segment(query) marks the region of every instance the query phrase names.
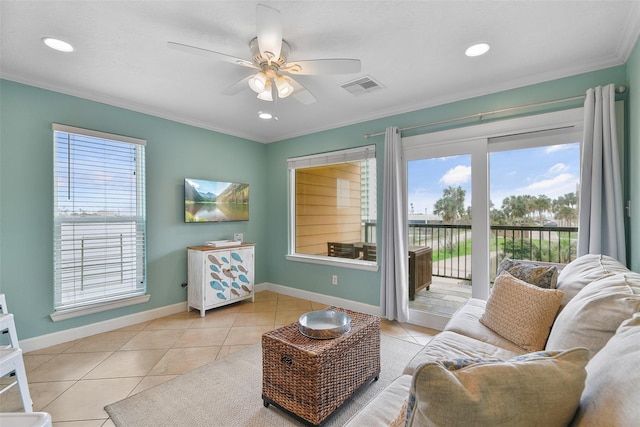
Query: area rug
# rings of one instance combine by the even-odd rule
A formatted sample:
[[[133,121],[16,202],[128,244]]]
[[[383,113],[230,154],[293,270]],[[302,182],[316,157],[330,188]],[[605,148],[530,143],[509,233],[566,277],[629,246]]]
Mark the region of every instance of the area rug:
[[[119,427],[219,426],[229,427],[242,426],[251,427],[302,426],[303,424],[271,405],[265,409],[261,398],[262,376],[262,356],[260,343],[251,346],[167,382],[105,407],[113,422]],[[360,389],[353,397],[326,420],[325,426],[342,426],[360,409],[387,385],[400,375],[404,367],[422,346],[385,335],[381,335],[381,373],[379,379]]]

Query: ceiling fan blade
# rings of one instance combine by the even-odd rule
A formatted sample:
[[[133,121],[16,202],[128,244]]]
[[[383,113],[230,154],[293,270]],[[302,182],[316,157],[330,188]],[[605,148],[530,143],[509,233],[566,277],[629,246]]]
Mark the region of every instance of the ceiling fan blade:
[[[236,82],[224,89],[221,93],[221,94],[229,96],[235,95],[241,91],[247,88],[248,88],[248,80],[254,75],[249,75]]]
[[[206,49],[183,44],[174,42],[167,42],[168,47],[174,49],[189,53],[201,55],[238,65],[239,65],[255,69],[259,68],[250,61],[217,52]]]
[[[289,83],[294,87],[294,91],[291,97],[295,99],[304,105],[309,105],[316,102],[315,96],[303,86],[293,79],[289,77]]]
[[[359,73],[361,70],[361,61],[357,59],[320,59],[318,60],[307,60],[287,62],[280,70],[296,75],[338,74],[346,74]]]
[[[280,56],[282,41],[282,24],[280,12],[278,10],[262,4],[258,4],[256,8],[256,30],[259,48],[262,55],[266,57],[271,57],[277,60]]]

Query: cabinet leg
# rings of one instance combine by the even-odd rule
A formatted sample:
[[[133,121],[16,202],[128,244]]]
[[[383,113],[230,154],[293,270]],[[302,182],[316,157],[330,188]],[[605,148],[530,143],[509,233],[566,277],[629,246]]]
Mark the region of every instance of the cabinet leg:
[[[205,317],[205,311],[206,310],[202,309],[200,311],[200,317]]]

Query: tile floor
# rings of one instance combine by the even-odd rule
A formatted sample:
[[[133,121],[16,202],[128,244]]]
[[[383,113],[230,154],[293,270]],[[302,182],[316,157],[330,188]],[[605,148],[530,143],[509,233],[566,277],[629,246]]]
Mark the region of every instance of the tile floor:
[[[450,316],[459,308],[466,303],[471,296],[471,286],[458,279],[445,278],[434,276],[429,290],[423,289],[415,293],[415,299],[409,302],[409,308],[415,310],[438,315]]]
[[[305,312],[325,308],[325,305],[268,291],[256,292],[255,303],[247,301],[208,311],[203,319],[197,311],[180,313],[105,333],[27,353],[24,356],[34,411],[50,412],[55,427],[85,427],[114,426],[102,407],[149,388],[260,341],[263,333],[295,321]],[[417,326],[382,320],[381,333],[424,345],[438,331]],[[0,412],[21,411],[21,406],[15,386],[11,391],[0,396]]]

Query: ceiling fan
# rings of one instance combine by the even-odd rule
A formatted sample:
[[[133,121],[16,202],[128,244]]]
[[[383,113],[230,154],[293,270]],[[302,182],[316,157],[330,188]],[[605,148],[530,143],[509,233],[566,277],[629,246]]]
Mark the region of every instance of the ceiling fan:
[[[310,104],[316,101],[315,96],[289,75],[351,74],[360,72],[361,68],[360,59],[325,59],[290,61],[288,57],[290,52],[290,46],[282,37],[282,24],[280,12],[276,9],[258,3],[256,10],[256,36],[249,43],[251,61],[202,48],[174,42],[168,42],[168,47],[191,53],[200,54],[223,61],[253,69],[257,71],[230,86],[221,93],[232,96],[248,86],[257,94],[258,99],[269,101],[285,98],[291,95],[303,104]]]

